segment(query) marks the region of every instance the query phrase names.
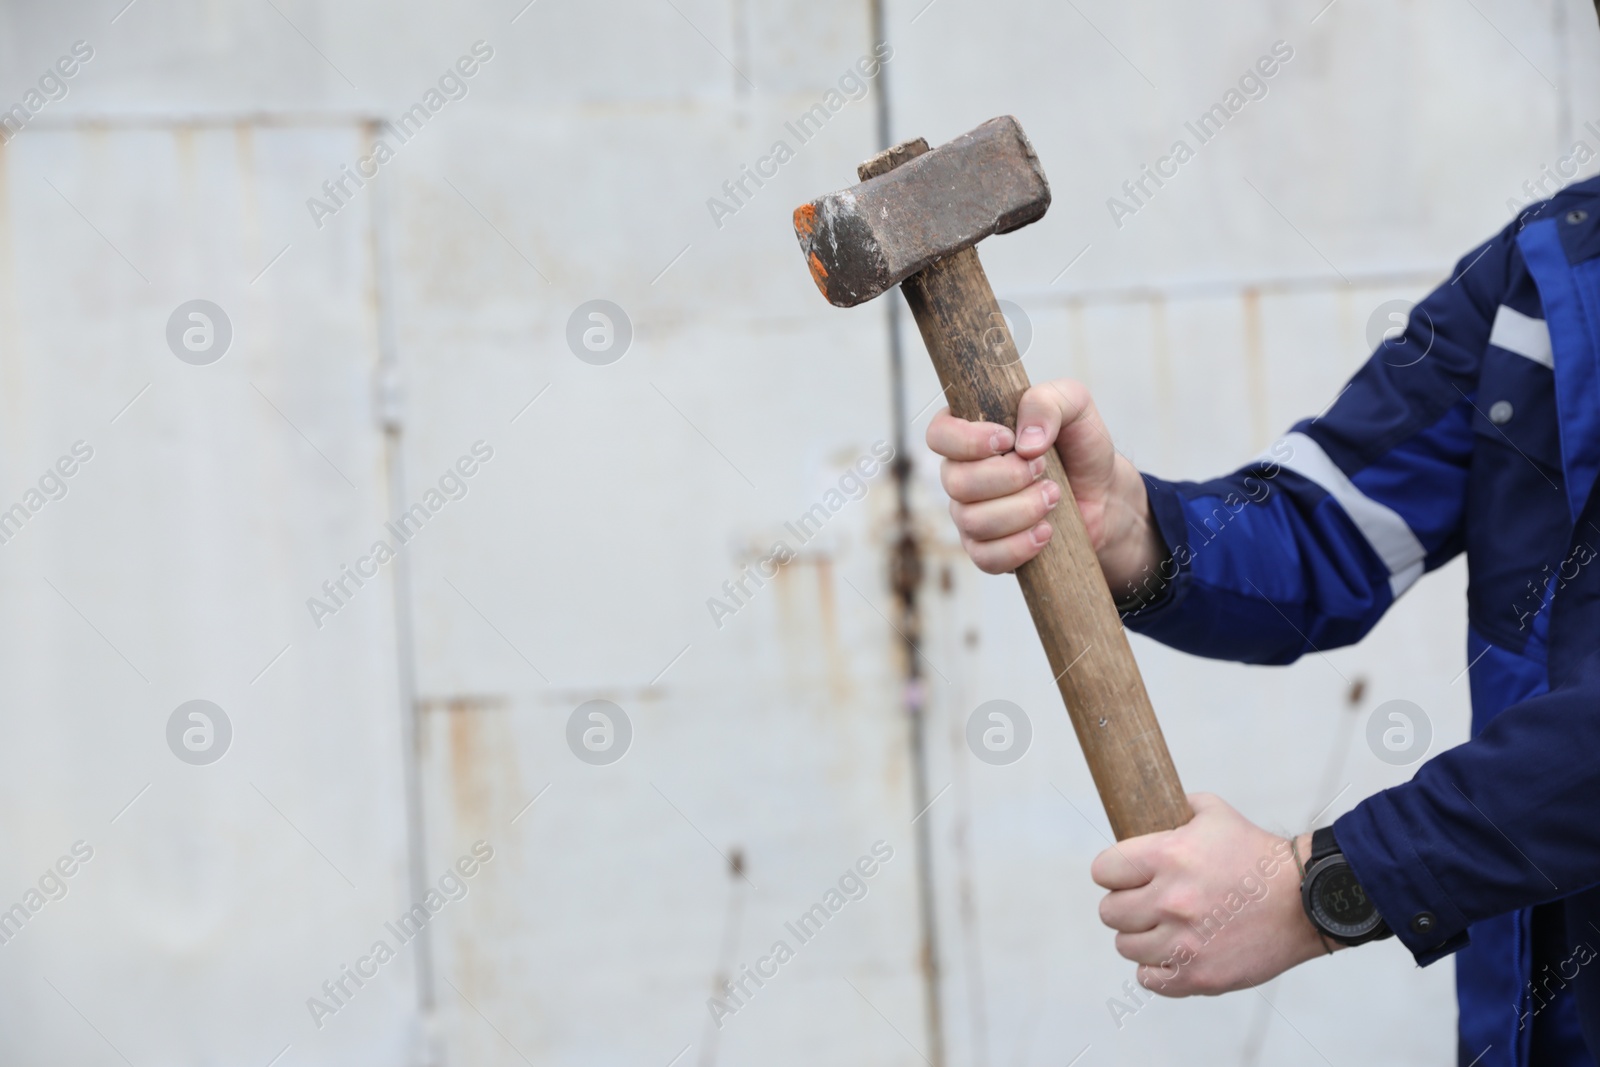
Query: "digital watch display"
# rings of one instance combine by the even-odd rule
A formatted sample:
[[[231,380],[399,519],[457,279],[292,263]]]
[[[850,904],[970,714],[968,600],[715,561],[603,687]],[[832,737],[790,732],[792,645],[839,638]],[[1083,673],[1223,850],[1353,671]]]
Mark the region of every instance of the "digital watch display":
[[[1393,935],[1391,931],[1361,886],[1334,838],[1331,827],[1314,831],[1311,852],[1302,884],[1302,902],[1308,918],[1325,937],[1345,945],[1357,945]]]

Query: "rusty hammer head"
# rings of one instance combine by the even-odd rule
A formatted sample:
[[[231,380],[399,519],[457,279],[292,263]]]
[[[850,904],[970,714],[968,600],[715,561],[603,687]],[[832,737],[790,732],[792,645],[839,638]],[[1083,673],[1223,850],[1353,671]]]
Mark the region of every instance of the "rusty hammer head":
[[[992,235],[1017,229],[1041,218],[1050,204],[1050,191],[1036,155],[1015,118],[1002,115],[942,146],[928,151],[923,141],[900,144],[862,166],[862,183],[802,205],[794,213],[795,230],[817,286],[831,303],[845,308],[869,300],[940,259]]]

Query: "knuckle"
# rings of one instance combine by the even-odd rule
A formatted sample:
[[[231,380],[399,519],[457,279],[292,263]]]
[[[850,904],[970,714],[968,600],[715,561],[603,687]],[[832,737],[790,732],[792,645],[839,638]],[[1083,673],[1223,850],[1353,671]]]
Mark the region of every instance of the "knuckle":
[[[1070,378],[1058,378],[1049,383],[1049,388],[1059,396],[1078,406],[1088,399],[1088,392],[1086,386],[1080,381]]]
[[[1013,452],[997,459],[997,469],[1000,475],[1000,479],[1005,485],[1008,491],[1017,491],[1025,488],[1033,482],[1029,462]]]
[[[995,575],[1005,573],[1009,568],[1007,562],[992,545],[981,543],[971,542],[968,547],[969,554],[979,569],[988,574]]]
[[[1182,922],[1187,922],[1197,917],[1202,909],[1202,904],[1199,894],[1190,887],[1175,887],[1163,894],[1158,903],[1159,910],[1169,918]]]
[[[977,567],[982,571],[989,572],[986,563],[986,555],[981,545],[963,533],[961,537],[961,543],[964,551]]]
[[[1196,993],[1191,981],[1185,976],[1181,976],[1152,990],[1162,996],[1173,999],[1179,999],[1191,996]]]
[[[1160,853],[1161,861],[1167,869],[1178,871],[1187,871],[1195,869],[1197,862],[1203,862],[1204,858],[1199,849],[1184,835],[1174,834],[1163,842]]]
[[[945,491],[953,499],[964,503],[971,502],[974,498],[973,472],[969,463],[947,461],[941,473],[941,477]]]
[[[1148,863],[1158,870],[1172,865],[1179,859],[1181,851],[1181,843],[1176,833],[1163,833],[1150,836],[1145,854]]]

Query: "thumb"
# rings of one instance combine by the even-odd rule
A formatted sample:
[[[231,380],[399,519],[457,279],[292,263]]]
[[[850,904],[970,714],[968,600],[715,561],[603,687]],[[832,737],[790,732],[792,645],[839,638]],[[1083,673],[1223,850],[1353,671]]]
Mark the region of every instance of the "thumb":
[[[1024,459],[1032,459],[1054,444],[1078,499],[1105,493],[1114,483],[1117,454],[1087,387],[1082,383],[1068,378],[1036,385],[1025,392],[1019,406],[1016,452]]]
[[[1025,459],[1032,459],[1046,451],[1055,441],[1063,423],[1076,415],[1065,392],[1050,383],[1031,387],[1023,395],[1019,403],[1015,451]]]

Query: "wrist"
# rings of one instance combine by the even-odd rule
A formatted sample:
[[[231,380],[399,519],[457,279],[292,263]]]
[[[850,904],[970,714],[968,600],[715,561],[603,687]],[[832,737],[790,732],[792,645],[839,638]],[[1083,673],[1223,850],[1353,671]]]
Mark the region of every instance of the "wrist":
[[[1348,946],[1329,939],[1317,927],[1306,910],[1303,901],[1304,880],[1312,850],[1312,833],[1308,831],[1292,838],[1291,843],[1299,877],[1295,895],[1297,905],[1296,912],[1302,938],[1309,932],[1310,943],[1315,945],[1314,955],[1331,954]]]
[[[1135,606],[1152,601],[1165,587],[1168,579],[1162,575],[1161,564],[1169,554],[1150,506],[1148,490],[1143,478],[1132,464],[1118,455],[1117,481],[1121,484],[1115,496],[1120,502],[1118,521],[1107,524],[1107,529],[1116,531],[1107,537],[1097,553],[1100,566],[1119,608]]]

